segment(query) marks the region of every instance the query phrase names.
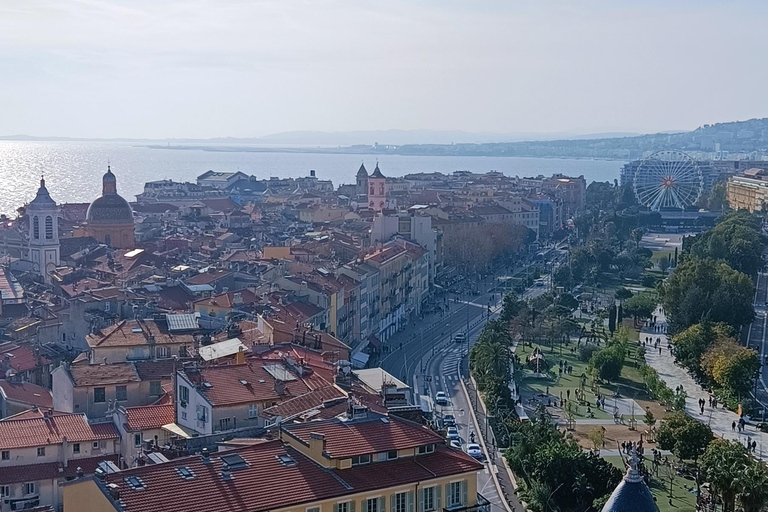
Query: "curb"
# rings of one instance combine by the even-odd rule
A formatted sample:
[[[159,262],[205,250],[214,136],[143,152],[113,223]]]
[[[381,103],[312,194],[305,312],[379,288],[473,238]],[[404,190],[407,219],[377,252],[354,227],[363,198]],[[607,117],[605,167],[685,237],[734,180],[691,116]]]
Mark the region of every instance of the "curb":
[[[484,454],[489,465],[491,464],[491,458],[488,452],[484,438],[478,422],[468,391],[459,371],[457,372],[462,388],[466,400],[469,405],[470,414],[481,446],[482,446]],[[492,478],[498,494],[507,512],[513,512],[508,502],[505,497],[496,473],[489,466],[489,472]]]

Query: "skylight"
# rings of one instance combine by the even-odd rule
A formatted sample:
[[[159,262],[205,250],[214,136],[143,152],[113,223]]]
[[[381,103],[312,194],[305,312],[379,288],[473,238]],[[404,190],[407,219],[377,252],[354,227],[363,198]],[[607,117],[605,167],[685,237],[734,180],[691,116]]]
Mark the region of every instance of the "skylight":
[[[141,478],[134,476],[125,477],[125,481],[132,490],[142,490],[146,489],[146,485]]]
[[[180,467],[176,468],[176,472],[180,475],[179,476],[185,480],[190,480],[194,478],[195,476],[194,472],[188,467],[186,466],[182,466],[184,467]]]
[[[241,455],[234,453],[236,454],[229,454],[220,456],[222,462],[228,465],[230,470],[235,470],[244,468],[249,466],[247,462]]]

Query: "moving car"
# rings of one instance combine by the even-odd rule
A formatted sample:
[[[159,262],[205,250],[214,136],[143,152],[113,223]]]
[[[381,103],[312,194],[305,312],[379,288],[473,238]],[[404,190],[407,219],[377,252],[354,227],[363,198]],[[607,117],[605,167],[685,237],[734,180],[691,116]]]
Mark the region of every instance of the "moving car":
[[[446,427],[452,427],[456,426],[456,421],[454,416],[450,414],[447,414],[443,416],[443,425]]]
[[[439,405],[444,406],[448,404],[447,396],[445,392],[441,391],[440,391],[435,394],[435,403]]]
[[[461,445],[460,441],[456,440],[451,440],[450,443],[450,447],[458,449],[461,449]]]
[[[466,333],[462,332],[460,332],[455,335],[454,340],[455,343],[462,343],[466,342],[467,338],[466,337]]]
[[[481,448],[479,444],[474,443],[470,443],[466,445],[466,453],[472,457],[479,460],[483,460],[484,456]]]
[[[450,440],[458,440],[459,438],[458,429],[455,427],[448,427],[446,437]]]

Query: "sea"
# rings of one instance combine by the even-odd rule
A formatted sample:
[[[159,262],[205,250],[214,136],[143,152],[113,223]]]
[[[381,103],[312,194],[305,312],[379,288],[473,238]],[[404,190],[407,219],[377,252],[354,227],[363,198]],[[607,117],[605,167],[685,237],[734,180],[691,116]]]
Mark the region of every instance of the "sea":
[[[451,173],[458,170],[478,172],[499,171],[511,176],[532,176],[559,173],[572,176],[584,176],[587,181],[612,181],[618,178],[623,161],[582,159],[508,157],[465,157],[374,155],[289,152],[274,150],[247,151],[248,146],[222,151],[210,150],[210,146],[194,147],[190,149],[154,148],[135,143],[101,142],[0,141],[0,213],[15,216],[17,208],[34,198],[41,176],[45,177],[47,187],[53,199],[59,203],[90,202],[101,194],[101,178],[109,165],[117,177],[118,192],[129,201],[135,201],[135,195],[141,193],[145,182],[156,180],[194,181],[197,176],[209,170],[226,172],[241,171],[259,178],[307,176],[314,169],[318,178],[332,181],[334,185],[355,182],[355,175],[361,163],[371,172],[378,161],[382,174],[395,177],[420,172],[436,172]]]

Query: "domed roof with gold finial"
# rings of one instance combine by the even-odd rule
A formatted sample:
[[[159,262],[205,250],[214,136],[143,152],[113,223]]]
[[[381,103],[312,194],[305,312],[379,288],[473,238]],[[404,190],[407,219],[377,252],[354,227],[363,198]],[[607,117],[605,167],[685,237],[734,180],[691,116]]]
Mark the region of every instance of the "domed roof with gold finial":
[[[103,177],[103,188],[102,195],[91,203],[87,211],[86,218],[86,222],[91,225],[106,224],[112,225],[127,224],[133,224],[134,221],[132,209],[126,200],[116,193],[116,178],[109,165],[107,170]]]

